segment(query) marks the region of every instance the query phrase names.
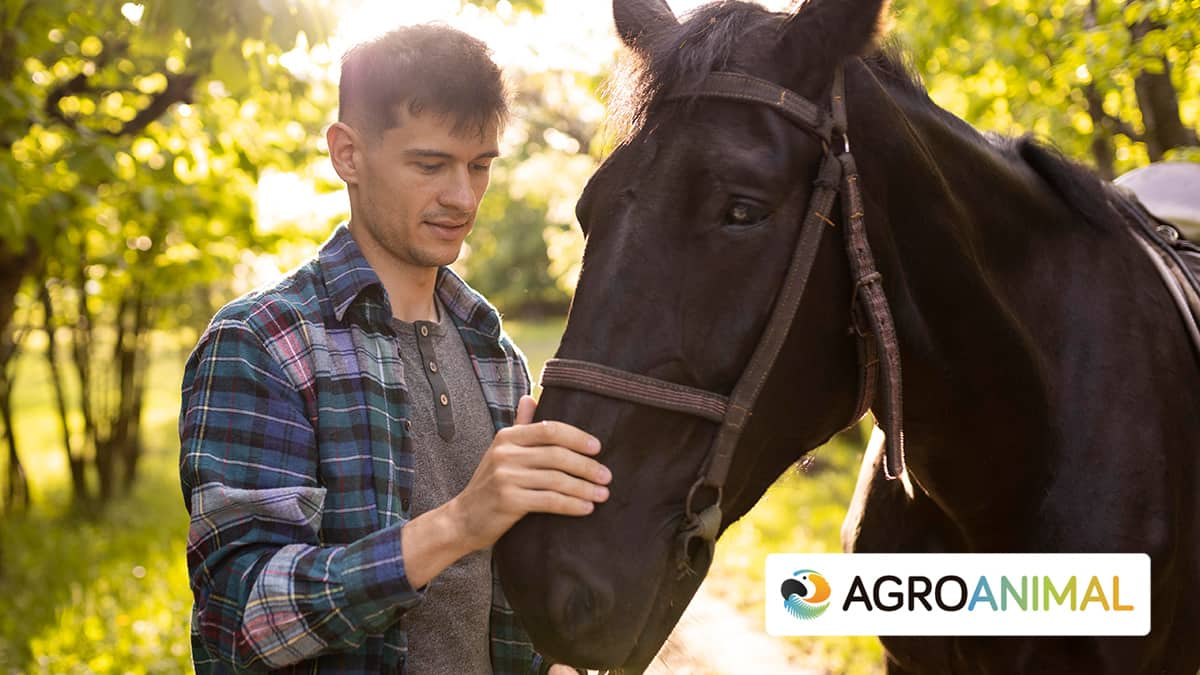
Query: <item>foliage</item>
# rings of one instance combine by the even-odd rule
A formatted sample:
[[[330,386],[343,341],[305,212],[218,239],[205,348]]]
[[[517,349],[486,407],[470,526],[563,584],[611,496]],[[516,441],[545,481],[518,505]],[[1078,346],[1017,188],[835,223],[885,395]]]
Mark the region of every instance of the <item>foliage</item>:
[[[314,139],[332,106],[326,85],[311,86],[282,66],[282,55],[295,47],[326,39],[331,23],[327,11],[297,0],[220,0],[203,5],[158,1],[145,3],[11,0],[0,9],[0,140],[0,198],[0,342],[7,340],[14,310],[24,307],[23,322],[39,319],[49,331],[62,332],[73,369],[57,365],[55,381],[63,392],[73,376],[77,397],[61,397],[62,442],[74,468],[96,464],[100,497],[111,495],[117,474],[131,480],[140,449],[139,422],[146,367],[144,341],[152,326],[194,325],[206,321],[217,298],[229,297],[231,270],[246,263],[247,251],[269,250],[272,241],[254,228],[252,198],[261,168],[299,166],[315,152]],[[75,470],[75,494],[86,501],[93,494],[82,470]],[[112,344],[100,347],[99,332],[111,336]]]
[[[1051,139],[1076,158],[1089,159],[1101,172],[1110,176],[1160,158],[1170,148],[1196,145],[1196,129],[1200,124],[1200,0],[1029,0],[969,2],[965,0],[897,0],[897,35],[909,48],[936,101],[981,128],[1011,133],[1032,132]],[[1172,116],[1184,126],[1178,131],[1168,128]],[[1172,92],[1178,101],[1166,100]]]

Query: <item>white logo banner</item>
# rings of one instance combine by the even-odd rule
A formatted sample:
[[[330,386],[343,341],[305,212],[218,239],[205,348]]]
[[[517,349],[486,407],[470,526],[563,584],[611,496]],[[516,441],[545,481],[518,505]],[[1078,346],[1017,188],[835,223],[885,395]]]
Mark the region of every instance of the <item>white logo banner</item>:
[[[1150,632],[1150,557],[1145,554],[772,554],[766,559],[765,592],[766,631],[772,635],[945,635],[1144,636]]]

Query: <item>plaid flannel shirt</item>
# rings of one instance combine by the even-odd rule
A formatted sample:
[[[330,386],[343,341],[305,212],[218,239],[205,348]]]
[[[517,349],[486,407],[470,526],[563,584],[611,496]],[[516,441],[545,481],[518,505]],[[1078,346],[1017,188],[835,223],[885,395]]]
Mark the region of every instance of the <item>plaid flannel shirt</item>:
[[[402,671],[407,647],[397,617],[423,599],[407,580],[399,530],[410,517],[409,497],[415,480],[409,402],[384,290],[345,226],[339,226],[315,258],[270,289],[254,292],[220,309],[186,364],[182,390],[180,470],[184,499],[191,515],[187,559],[195,602],[192,619],[193,662],[199,673],[250,671],[373,673]],[[435,290],[462,334],[496,430],[513,424],[517,401],[531,387],[523,356],[502,332],[498,312],[450,270],[441,269]],[[545,668],[505,600],[493,570],[491,657],[495,673],[530,673]]]

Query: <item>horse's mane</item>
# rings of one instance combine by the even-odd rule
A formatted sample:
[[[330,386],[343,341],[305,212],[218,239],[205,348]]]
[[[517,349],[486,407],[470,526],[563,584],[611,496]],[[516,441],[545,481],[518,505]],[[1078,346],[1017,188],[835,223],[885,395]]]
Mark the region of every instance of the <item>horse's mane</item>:
[[[694,89],[714,71],[738,69],[735,47],[743,43],[747,35],[769,31],[780,35],[800,9],[787,14],[773,13],[756,4],[734,0],[725,0],[702,6],[683,17],[678,28],[672,27],[671,39],[656,40],[654,35],[645,36],[636,52],[626,52],[608,86],[608,109],[619,136],[629,140],[646,123],[650,109],[672,89]],[[990,133],[984,134],[939,106],[929,97],[926,87],[899,41],[890,38],[882,40],[872,52],[862,57],[863,62],[891,92],[934,110],[949,126],[960,128],[965,137],[988,147],[1008,161],[1032,168],[1063,200],[1092,225],[1107,231],[1119,226],[1119,217],[1108,202],[1106,185],[1092,170],[1068,158],[1048,141],[1029,134],[1013,137]]]

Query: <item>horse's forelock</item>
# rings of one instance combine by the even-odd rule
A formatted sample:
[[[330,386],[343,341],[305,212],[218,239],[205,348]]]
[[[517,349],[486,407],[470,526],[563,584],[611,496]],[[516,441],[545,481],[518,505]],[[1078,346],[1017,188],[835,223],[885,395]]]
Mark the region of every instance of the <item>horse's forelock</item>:
[[[725,0],[700,7],[685,16],[680,25],[641,44],[638,51],[625,53],[608,90],[610,113],[620,132],[629,136],[637,132],[645,122],[648,111],[671,88],[694,88],[711,73],[728,68],[738,47],[744,48],[746,36],[759,27],[770,25],[783,25],[784,15],[772,13],[757,4],[732,0]]]

